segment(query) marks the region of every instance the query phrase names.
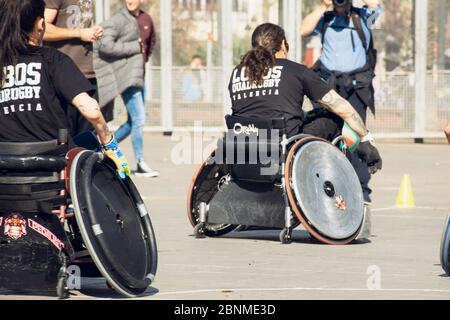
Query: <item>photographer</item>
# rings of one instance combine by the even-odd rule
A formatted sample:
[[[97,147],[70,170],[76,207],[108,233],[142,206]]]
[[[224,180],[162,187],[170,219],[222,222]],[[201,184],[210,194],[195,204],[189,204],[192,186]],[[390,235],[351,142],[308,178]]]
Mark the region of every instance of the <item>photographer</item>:
[[[314,71],[343,97],[350,102],[366,123],[368,107],[375,114],[374,91],[372,82],[375,75],[374,71],[376,63],[376,51],[373,47],[371,28],[375,21],[383,10],[379,0],[364,0],[365,6],[361,8],[354,7],[351,0],[323,0],[321,4],[310,14],[305,18],[301,27],[301,33],[304,37],[308,36],[321,35],[323,48],[322,55],[313,68]],[[369,183],[371,175],[366,164],[356,154],[352,154],[350,159],[359,177],[364,193],[364,199],[368,206],[371,202]]]

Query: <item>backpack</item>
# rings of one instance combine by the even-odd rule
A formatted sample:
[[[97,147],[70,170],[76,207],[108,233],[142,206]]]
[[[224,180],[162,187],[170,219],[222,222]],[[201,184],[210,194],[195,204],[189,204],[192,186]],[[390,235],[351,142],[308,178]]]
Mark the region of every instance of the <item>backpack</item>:
[[[368,46],[366,36],[364,32],[361,20],[360,9],[352,6],[350,15],[354,25],[355,30],[356,30],[361,41],[365,49],[366,49],[367,65],[370,69],[374,71],[376,67],[377,61],[377,56],[378,52],[374,47],[373,35],[371,30],[369,29],[370,35],[371,33],[370,42]],[[321,31],[322,37],[322,44],[324,43],[325,35],[326,31],[331,23],[335,16],[334,12],[330,11],[325,13],[324,18],[324,23]],[[354,46],[354,41],[352,36],[352,42]]]

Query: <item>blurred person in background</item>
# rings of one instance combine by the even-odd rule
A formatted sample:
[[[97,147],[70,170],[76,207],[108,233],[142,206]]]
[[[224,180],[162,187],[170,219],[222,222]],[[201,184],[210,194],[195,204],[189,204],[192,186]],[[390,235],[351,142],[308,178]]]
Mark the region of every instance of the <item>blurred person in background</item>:
[[[93,42],[101,38],[103,34],[103,29],[99,26],[93,25],[93,8],[94,0],[45,0],[46,7],[45,12],[46,27],[46,32],[44,36],[45,46],[57,49],[70,57],[94,87],[93,97],[98,100],[97,85],[96,77],[93,66]],[[91,125],[79,112],[76,108],[68,108],[68,114],[72,135],[76,135],[93,129]],[[113,120],[113,103],[102,107],[102,112],[107,121]]]
[[[361,8],[354,7],[352,0],[322,0],[321,4],[310,14],[304,19],[301,28],[302,37],[321,35],[323,48],[321,57],[314,66],[313,70],[343,97],[348,100],[366,123],[368,107],[375,114],[375,103],[373,83],[377,52],[373,47],[373,39],[371,28],[383,10],[379,0],[364,0],[365,6]],[[372,191],[369,187],[371,176],[366,163],[356,153],[349,156],[361,182],[366,208],[370,214],[371,195]]]
[[[145,62],[149,59],[155,43],[155,34],[152,20],[149,15],[141,10],[141,0],[123,0],[124,4],[120,11],[102,24],[104,34],[101,40],[96,42],[94,46],[94,64],[98,77],[99,87],[100,105],[104,105],[114,100],[117,96],[121,95],[127,110],[128,119],[115,133],[117,140],[121,142],[131,135],[132,144],[137,166],[136,175],[146,177],[159,177],[159,172],[152,169],[144,159],[144,127],[146,120],[146,111],[144,97],[144,86]]]
[[[181,81],[181,86],[183,95],[183,99],[187,101],[199,101],[203,100],[205,94],[203,86],[205,82],[205,67],[203,66],[202,59],[199,55],[194,55],[191,61],[189,68],[183,75]]]

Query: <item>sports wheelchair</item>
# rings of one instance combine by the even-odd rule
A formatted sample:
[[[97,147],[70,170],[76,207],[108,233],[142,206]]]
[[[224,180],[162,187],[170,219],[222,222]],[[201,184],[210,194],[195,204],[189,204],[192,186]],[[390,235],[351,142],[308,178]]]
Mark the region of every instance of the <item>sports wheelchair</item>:
[[[279,238],[283,244],[291,244],[293,229],[302,224],[314,239],[330,245],[342,245],[351,243],[360,235],[365,220],[363,195],[359,180],[352,166],[343,152],[336,147],[340,142],[345,147],[342,136],[331,143],[320,138],[306,135],[298,135],[288,139],[284,119],[264,119],[226,116],[228,131],[223,139],[219,140],[218,148],[199,168],[192,179],[188,199],[188,217],[197,238],[222,236],[235,230],[258,227],[281,230]]]
[[[79,147],[69,150],[67,132],[62,129],[58,140],[35,143],[0,143],[0,288],[10,291],[21,291],[57,295],[61,298],[69,298],[69,267],[76,266],[82,277],[104,277],[109,287],[125,297],[136,297],[146,292],[155,277],[157,266],[157,246],[149,214],[141,197],[131,179],[122,180],[118,177],[114,163],[101,153]],[[91,133],[91,139],[82,139],[94,149],[100,145]]]

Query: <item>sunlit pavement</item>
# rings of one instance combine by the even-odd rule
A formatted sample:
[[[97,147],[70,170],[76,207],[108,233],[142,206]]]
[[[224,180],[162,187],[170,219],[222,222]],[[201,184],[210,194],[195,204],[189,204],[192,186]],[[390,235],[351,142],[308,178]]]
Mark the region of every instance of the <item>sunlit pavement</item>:
[[[198,165],[174,165],[171,153],[176,142],[169,137],[147,134],[145,144],[145,152],[150,165],[161,172],[160,179],[139,178],[135,180],[148,206],[157,236],[159,259],[157,278],[152,287],[142,299],[178,299],[182,300],[213,299],[427,299],[450,299],[450,279],[443,276],[439,258],[439,245],[444,222],[450,207],[450,147],[443,145],[385,144],[379,146],[384,158],[384,170],[373,179],[373,214],[374,236],[371,243],[336,247],[321,245],[311,241],[307,233],[300,228],[294,232],[294,243],[290,245],[280,245],[277,231],[264,231],[236,233],[223,238],[197,240],[192,235],[192,228],[186,216],[187,193],[191,178]],[[108,299],[121,297],[108,289],[102,279],[82,280],[82,291],[72,291],[72,299]],[[403,174],[410,174],[417,208],[410,210],[395,209],[395,202]],[[0,299],[48,299],[35,296],[0,295]],[[130,161],[134,164],[129,140],[123,146]]]

